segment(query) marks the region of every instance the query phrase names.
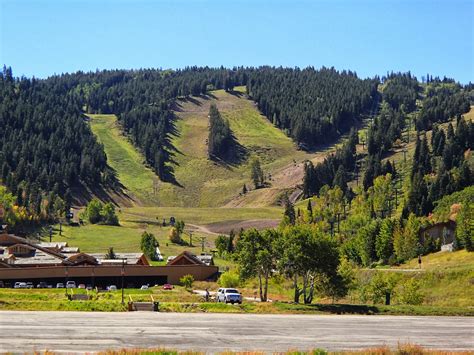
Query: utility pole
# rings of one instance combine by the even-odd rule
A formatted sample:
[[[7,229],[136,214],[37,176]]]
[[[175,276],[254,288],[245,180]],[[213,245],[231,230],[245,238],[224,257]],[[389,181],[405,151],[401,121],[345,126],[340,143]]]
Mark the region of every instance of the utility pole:
[[[206,237],[200,237],[201,241],[202,252],[204,252],[205,243]]]
[[[157,178],[155,176],[153,179],[153,195],[157,195],[159,188],[159,182]]]
[[[194,246],[192,244],[192,233],[190,230],[189,235],[189,243],[190,247]]]

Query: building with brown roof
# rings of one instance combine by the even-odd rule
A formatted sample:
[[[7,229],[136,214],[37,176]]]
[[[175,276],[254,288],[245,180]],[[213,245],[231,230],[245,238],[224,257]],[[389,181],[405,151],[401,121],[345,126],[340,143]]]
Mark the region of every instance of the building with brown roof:
[[[144,284],[163,284],[168,283],[177,284],[182,276],[189,274],[193,275],[195,280],[206,280],[214,276],[219,271],[217,267],[207,265],[189,252],[184,252],[176,257],[172,262],[165,266],[151,266],[149,261],[143,253],[116,253],[116,259],[106,259],[105,254],[92,254],[80,252],[78,248],[74,249],[65,243],[34,243],[28,240],[11,234],[3,233],[0,237],[0,280],[5,285],[10,286],[19,281],[36,283],[45,282],[52,284],[73,280],[80,283],[104,287],[111,284],[120,285],[123,275],[126,287],[138,287]]]

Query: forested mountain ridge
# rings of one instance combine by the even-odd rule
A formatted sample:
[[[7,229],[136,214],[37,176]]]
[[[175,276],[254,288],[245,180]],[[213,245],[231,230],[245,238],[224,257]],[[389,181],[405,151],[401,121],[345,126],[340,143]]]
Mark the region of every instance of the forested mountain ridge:
[[[5,68],[0,77],[0,153],[1,182],[16,196],[16,202],[33,218],[42,218],[60,213],[71,204],[71,188],[79,186],[91,187],[97,185],[106,185],[115,183],[113,172],[108,169],[103,148],[96,140],[85,121],[85,117],[80,109],[80,103],[74,95],[64,94],[63,88],[55,81],[20,78],[14,79],[10,68]]]
[[[284,130],[303,147],[311,148],[329,142],[361,121],[361,114],[370,110],[377,100],[378,93],[377,91],[378,79],[372,79],[360,80],[355,73],[348,71],[339,72],[332,68],[323,68],[317,71],[313,68],[299,69],[264,67],[250,73],[247,85],[247,92],[257,103],[260,110],[278,127]]]
[[[420,216],[426,215],[432,211],[436,201],[446,195],[471,185],[474,181],[474,168],[470,153],[474,146],[474,122],[465,119],[461,116],[470,110],[470,91],[468,87],[464,88],[450,79],[432,79],[427,83],[420,83],[409,74],[393,73],[383,79],[382,92],[383,101],[378,112],[362,140],[362,147],[367,143],[364,150],[356,152],[356,145],[360,137],[355,136],[334,154],[318,165],[307,164],[303,187],[306,196],[318,195],[321,188],[326,185],[333,188],[339,187],[349,201],[355,196],[348,183],[359,178],[363,169],[362,192],[367,193],[380,186],[374,186],[379,177],[386,177],[390,175],[390,194],[382,211],[371,211],[372,215],[391,213],[399,207],[405,219],[410,212]],[[404,161],[396,166],[390,158],[396,146],[398,150],[403,147]],[[406,148],[410,142],[410,127],[415,127],[415,144],[411,143],[414,149],[409,152]],[[404,190],[404,195],[397,199],[392,196],[396,188]],[[428,142],[427,132],[431,135],[431,143]],[[410,163],[406,162],[408,153]],[[441,122],[445,127],[441,128]]]
[[[244,85],[249,95],[272,124],[281,129],[303,148],[311,148],[333,140],[361,121],[362,116],[376,109],[382,103],[367,136],[368,155],[364,177],[364,188],[369,188],[376,177],[391,171],[389,166],[380,164],[384,155],[402,135],[408,121],[412,118],[418,131],[466,112],[469,107],[468,89],[448,79],[431,78],[427,84],[421,84],[410,74],[391,74],[386,77],[360,80],[355,73],[325,68],[292,69],[268,67],[251,68],[237,67],[232,69],[188,67],[182,70],[108,70],[86,73],[80,72],[55,76],[42,80],[13,77],[11,69],[5,68],[1,81],[2,135],[0,162],[2,183],[13,193],[18,204],[38,214],[49,214],[54,205],[71,204],[71,188],[78,186],[115,186],[117,182],[113,171],[108,168],[104,151],[89,129],[85,113],[113,113],[117,115],[120,128],[143,155],[145,162],[163,182],[178,183],[174,178],[175,155],[179,153],[173,145],[173,137],[180,134],[176,127],[176,113],[172,109],[178,100],[209,94],[210,90],[221,89],[229,93],[238,85]],[[346,147],[331,156],[319,167],[315,166],[310,180],[315,178],[319,181],[304,185],[307,197],[316,194],[323,185],[344,187],[356,174],[358,156],[354,150],[357,139],[354,131]],[[460,149],[454,151],[459,156]]]

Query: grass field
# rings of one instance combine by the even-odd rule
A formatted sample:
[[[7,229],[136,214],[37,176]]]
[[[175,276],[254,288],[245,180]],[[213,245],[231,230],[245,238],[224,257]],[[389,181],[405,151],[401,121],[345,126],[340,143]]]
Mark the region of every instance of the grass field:
[[[224,221],[251,220],[280,219],[283,213],[283,209],[279,207],[245,208],[192,208],[170,207],[136,207],[122,209],[125,220],[133,220],[141,222],[146,221],[150,222],[157,219],[161,221],[164,217],[168,219],[171,216],[188,223],[203,225]]]
[[[420,288],[421,292],[424,296],[424,305],[431,306],[445,307],[454,306],[474,308],[474,253],[461,250],[453,252],[439,252],[427,255],[422,257],[422,267],[418,271],[418,259],[416,258],[398,267],[392,269],[402,281],[410,278],[414,278],[420,282]]]
[[[117,124],[117,119],[115,115],[88,115],[91,119],[91,129],[98,138],[99,141],[104,145],[104,149],[107,156],[108,164],[115,170],[120,181],[127,189],[131,194],[133,198],[146,205],[154,205],[157,201],[156,196],[153,195],[153,180],[157,178],[153,172],[144,166],[144,158],[123,134]]]
[[[8,289],[0,289],[0,310],[35,310],[50,311],[54,310],[69,311],[95,311],[118,312],[127,310],[127,303],[130,298],[135,302],[140,301],[151,301],[151,294],[155,301],[160,302],[160,312],[205,313],[244,313],[267,314],[359,314],[374,315],[378,314],[393,315],[455,315],[474,316],[474,310],[469,308],[455,307],[407,306],[398,305],[392,306],[369,305],[333,304],[314,304],[308,305],[279,302],[263,303],[246,301],[241,305],[234,305],[211,302],[204,302],[201,296],[191,293],[180,286],[175,286],[175,290],[169,291],[163,290],[159,287],[153,287],[148,290],[124,289],[125,304],[121,304],[121,291],[101,292],[90,291],[91,301],[70,301],[66,298],[65,289],[32,289],[28,290]],[[75,289],[73,293],[85,293],[88,291]]]
[[[262,221],[277,220],[281,218],[283,212],[281,208],[274,207],[260,208],[192,208],[170,207],[141,207],[137,206],[130,208],[121,208],[118,212],[120,226],[112,226],[87,224],[75,227],[66,225],[62,227],[62,236],[59,236],[59,225],[55,226],[53,241],[67,241],[69,245],[78,247],[85,252],[105,252],[110,247],[114,247],[114,251],[125,252],[140,252],[140,236],[145,231],[153,233],[159,242],[161,252],[165,255],[175,255],[184,250],[190,250],[196,253],[201,252],[201,247],[198,238],[202,236],[206,237],[205,248],[207,252],[214,248],[214,241],[217,235],[211,231],[213,223],[226,224],[231,225],[239,221],[253,220],[256,226]],[[171,216],[186,223],[183,239],[189,241],[189,231],[192,231],[194,240],[193,247],[178,245],[169,243],[168,238],[170,228],[160,226],[163,219],[169,220]]]

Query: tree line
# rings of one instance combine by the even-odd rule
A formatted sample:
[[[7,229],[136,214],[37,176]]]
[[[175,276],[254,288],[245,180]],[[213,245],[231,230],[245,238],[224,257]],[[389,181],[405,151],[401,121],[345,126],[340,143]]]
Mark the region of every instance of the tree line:
[[[4,67],[0,80],[0,180],[16,198],[15,204],[25,208],[33,219],[41,218],[48,219],[58,213],[63,213],[71,203],[71,190],[76,187],[90,187],[109,183],[115,178],[107,166],[106,157],[102,145],[98,143],[88,126],[86,119],[80,109],[80,101],[76,96],[72,95],[56,80],[42,80],[13,77],[11,68]]]

